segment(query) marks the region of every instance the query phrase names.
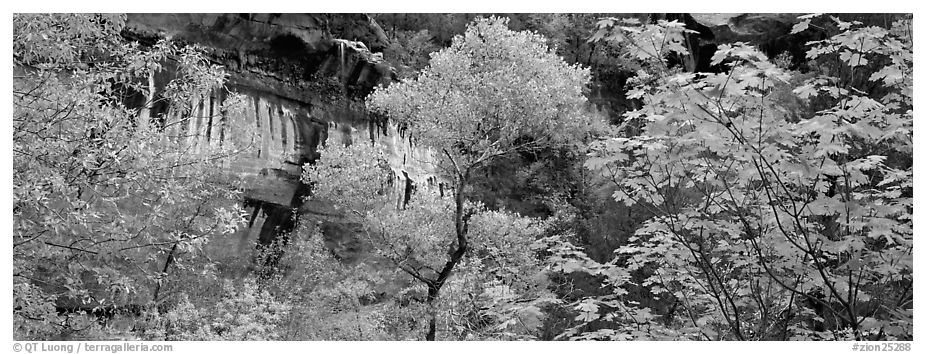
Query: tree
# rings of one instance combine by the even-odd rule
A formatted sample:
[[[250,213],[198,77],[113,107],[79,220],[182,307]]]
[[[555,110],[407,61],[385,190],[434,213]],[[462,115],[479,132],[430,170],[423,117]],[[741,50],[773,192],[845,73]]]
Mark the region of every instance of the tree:
[[[563,145],[583,139],[592,120],[582,112],[586,103],[583,91],[589,80],[588,70],[567,64],[547,47],[542,37],[533,33],[508,31],[506,19],[490,18],[474,20],[464,35],[455,37],[451,46],[432,55],[431,63],[417,77],[375,91],[367,101],[370,109],[391,119],[409,133],[416,143],[433,148],[437,162],[434,167],[452,186],[452,201],[430,193],[418,193],[417,200],[400,213],[369,207],[387,187],[390,178],[382,173],[386,159],[370,160],[356,167],[357,176],[329,167],[365,156],[375,156],[380,153],[369,147],[362,146],[342,152],[329,152],[330,156],[345,154],[326,163],[324,153],[320,165],[307,167],[306,181],[318,182],[318,195],[334,196],[360,217],[374,212],[381,244],[398,246],[383,252],[402,269],[426,286],[431,315],[426,339],[435,340],[437,314],[434,305],[450,276],[474,247],[471,222],[484,208],[470,202],[467,193],[476,172],[499,157],[553,145]],[[364,188],[352,183],[360,178]]]
[[[818,71],[806,75],[779,68],[752,46],[741,43],[720,46],[711,63],[727,68],[724,73],[687,73],[668,66],[665,59],[670,53],[687,54],[681,42],[685,29],[680,23],[663,21],[649,26],[612,19],[603,21],[595,38],[620,42],[628,54],[642,63],[629,96],[643,99],[643,109],[628,113],[625,127],[635,123],[643,128],[639,134],[621,133],[596,143],[587,166],[613,179],[616,200],[648,208],[654,216],[642,225],[607,267],[613,271],[614,293],[606,297],[585,299],[594,314],[571,332],[583,338],[684,337],[710,339],[817,339],[892,340],[912,338],[912,42],[906,20],[895,22],[891,28],[861,27],[861,23],[804,16],[794,32],[833,21],[838,33],[811,44],[807,55]],[[657,297],[675,304],[657,323],[655,309],[625,300],[627,293],[639,283]],[[617,330],[602,330],[578,335],[581,327],[595,321],[615,321]]]
[[[42,339],[88,329],[68,312],[111,310],[160,301],[168,272],[187,270],[192,261],[207,265],[195,256],[212,235],[228,234],[244,223],[243,210],[237,202],[241,193],[221,166],[240,150],[247,137],[226,127],[224,142],[206,144],[189,122],[198,118],[192,107],[208,92],[220,87],[226,76],[219,66],[210,65],[197,47],[177,47],[165,40],[147,49],[119,37],[125,15],[60,14],[14,15],[14,61],[17,73],[14,78],[13,157],[13,221],[14,311],[17,337]],[[170,120],[164,115],[153,115],[150,109],[156,100],[167,101],[179,120]],[[153,76],[170,71],[173,79],[155,86]],[[146,97],[137,107],[125,104],[134,94]],[[232,98],[222,110],[233,111]],[[194,272],[200,277],[205,267]]]
[[[385,263],[410,276],[412,282],[421,285],[409,287],[408,292],[415,293],[420,287],[426,295],[420,297],[430,315],[427,337],[435,338],[438,313],[447,322],[451,333],[461,338],[518,338],[529,337],[542,322],[541,306],[555,301],[546,289],[541,259],[537,255],[535,244],[548,229],[549,222],[502,211],[490,211],[478,203],[468,202],[464,207],[469,219],[467,233],[468,256],[460,259],[453,269],[457,276],[447,278],[441,289],[450,289],[451,296],[443,296],[432,291],[433,279],[437,279],[454,249],[454,201],[448,196],[441,196],[435,189],[417,188],[403,208],[397,209],[391,201],[393,173],[383,152],[363,139],[346,146],[332,142],[321,151],[321,158],[312,165],[307,165],[303,180],[314,185],[312,197],[332,204],[353,222],[360,223],[365,242],[372,246],[374,252],[368,266],[359,265],[336,279],[341,282],[345,278],[393,278],[386,269],[383,274],[375,274],[370,268]],[[408,317],[416,305],[409,309],[390,312],[385,317]],[[318,281],[303,285],[318,287]],[[368,337],[372,331],[363,331]]]

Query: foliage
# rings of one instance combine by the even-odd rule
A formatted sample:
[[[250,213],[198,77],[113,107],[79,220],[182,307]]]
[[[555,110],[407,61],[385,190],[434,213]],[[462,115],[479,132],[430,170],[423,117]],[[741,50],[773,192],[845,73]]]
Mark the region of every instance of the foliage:
[[[473,173],[502,156],[555,145],[566,145],[582,139],[587,133],[593,120],[583,112],[586,102],[583,92],[589,80],[589,70],[567,64],[547,46],[543,37],[534,33],[509,31],[507,19],[477,18],[462,36],[455,37],[450,47],[433,54],[429,65],[416,78],[376,90],[367,100],[371,111],[385,115],[407,130],[417,143],[433,148],[441,162],[436,167],[452,183],[453,201],[419,194],[417,200],[403,213],[390,217],[379,217],[380,239],[404,241],[386,251],[399,267],[429,287],[427,301],[432,306],[430,328],[426,339],[434,339],[437,316],[433,304],[456,267],[471,248],[470,226],[472,218],[483,207],[470,203],[466,193],[472,182]]]
[[[382,198],[390,193],[391,177],[388,171],[388,162],[383,151],[376,148],[366,140],[360,140],[347,147],[330,143],[319,150],[320,158],[317,162],[305,165],[302,181],[313,186],[313,195],[322,196],[333,204],[340,211],[363,216],[368,212],[382,207],[387,202]]]
[[[400,78],[410,77],[428,65],[430,53],[440,49],[427,29],[418,31],[393,31],[390,45],[384,51],[384,57],[396,66]]]
[[[94,59],[106,56],[108,47],[118,45],[118,35],[125,22],[124,15],[51,14],[18,14],[13,18],[14,37],[13,44],[14,62],[19,65],[53,64],[71,67],[89,64],[81,59]]]
[[[550,282],[547,276],[546,259],[540,253],[539,241],[549,230],[554,220],[542,220],[524,217],[504,211],[487,211],[473,215],[470,233],[473,243],[472,256],[461,267],[458,286],[470,288],[469,293],[460,300],[455,284],[451,284],[449,292],[451,306],[456,306],[456,312],[461,312],[458,307],[467,305],[480,309],[478,313],[488,326],[480,332],[487,339],[535,339],[547,316],[543,311],[546,307],[560,302],[548,289]],[[459,337],[464,337],[468,333],[462,332]]]
[[[451,46],[434,54],[428,67],[416,78],[375,91],[368,100],[370,110],[381,112],[407,128],[418,143],[451,155],[461,167],[479,164],[490,158],[516,150],[538,146],[550,140],[557,142],[580,140],[592,121],[582,112],[587,101],[582,93],[589,80],[589,70],[567,64],[550,50],[541,36],[528,32],[513,32],[506,28],[506,19],[476,19],[463,36],[456,36]]]
[[[155,300],[168,272],[196,260],[195,256],[210,236],[233,233],[244,221],[242,209],[236,202],[241,196],[233,181],[221,171],[221,164],[243,148],[230,131],[224,144],[204,144],[186,129],[188,119],[193,119],[188,105],[223,82],[226,74],[205,59],[200,48],[180,47],[163,41],[149,48],[124,43],[118,35],[125,16],[77,14],[59,15],[16,15],[14,37],[14,61],[17,65],[13,91],[14,110],[13,125],[13,247],[15,316],[18,328],[48,327],[40,331],[70,331],[72,326],[52,315],[49,308],[90,309],[142,304]],[[179,122],[170,122],[150,115],[151,97],[142,108],[125,106],[123,98],[138,92],[154,98],[155,87],[150,80],[167,62],[177,69],[177,78],[165,84],[161,97],[169,99],[173,110],[181,113]],[[32,328],[17,335],[31,336]],[[227,104],[222,110],[229,111],[236,108]]]
[[[17,339],[24,340],[29,340],[51,338],[59,333],[58,329],[47,324],[60,321],[54,305],[54,299],[46,294],[36,286],[27,282],[14,283],[14,309],[20,309],[16,314],[24,318],[31,319],[31,321],[18,320],[14,319],[14,326],[13,331]]]
[[[398,270],[387,264],[380,264],[376,258],[353,264],[347,264],[336,259],[325,243],[325,236],[321,230],[304,224],[294,233],[295,240],[281,262],[283,269],[267,286],[273,296],[287,303],[298,304],[281,320],[278,328],[279,338],[283,340],[413,340],[421,337],[422,327],[419,305],[401,303],[399,293],[393,301],[388,301],[379,289],[385,286],[399,286],[396,277]]]
[[[665,56],[686,51],[679,38],[686,29],[673,21],[650,25],[604,20],[596,39],[626,42],[627,54],[642,63],[629,96],[644,100],[644,107],[625,116],[643,126],[640,135],[621,134],[595,143],[587,166],[611,178],[617,189],[615,200],[649,209],[653,215],[616,254],[608,269],[621,275],[611,295],[582,300],[582,310],[592,314],[571,331],[575,338],[808,339],[898,340],[911,338],[912,310],[912,49],[909,34],[899,22],[890,29],[866,27],[832,18],[842,32],[809,45],[808,58],[853,77],[875,62],[883,63],[865,86],[823,73],[792,85],[795,75],[771,63],[766,56],[747,44],[721,45],[712,61],[728,68],[723,74],[685,73],[666,66]],[[647,287],[654,295],[676,305],[658,317],[648,307],[628,301],[625,296],[635,286]],[[780,99],[794,85],[793,94],[821,108],[809,114],[791,111]],[[595,321],[615,322],[615,328],[582,333],[581,328]],[[799,32],[812,17],[807,17],[794,28]]]
[[[470,216],[467,241],[470,246],[468,255],[454,270],[455,276],[447,279],[446,290],[433,295],[434,311],[448,330],[444,335],[466,338],[523,338],[536,330],[542,319],[540,306],[553,300],[545,290],[544,266],[531,246],[547,228],[545,222],[500,211],[489,211],[477,204],[468,203],[465,210]],[[382,152],[362,139],[349,146],[330,145],[321,151],[321,158],[313,165],[307,165],[303,179],[314,183],[313,197],[328,201],[363,225],[366,242],[372,245],[374,256],[385,261],[428,289],[452,256],[447,253],[457,241],[454,223],[454,201],[448,197],[441,197],[433,190],[419,189],[404,208],[397,210],[389,200],[388,176],[392,175]],[[377,312],[385,319],[416,317],[402,314],[412,309],[384,308]],[[335,279],[356,278],[358,270],[367,277],[379,277],[368,269],[354,269]],[[332,290],[323,288],[314,291],[316,300],[333,297],[323,293]],[[372,292],[364,285],[364,290],[347,298],[358,299]],[[367,338],[382,330],[363,330]],[[356,284],[369,284],[377,281],[367,280]],[[335,306],[319,306],[326,311]],[[357,307],[354,311],[372,311]],[[417,311],[429,311],[423,307]]]
[[[224,286],[224,294],[214,306],[198,307],[191,302],[187,296],[182,296],[170,311],[149,321],[149,326],[143,334],[153,340],[233,340],[237,341],[250,340],[263,341],[279,339],[277,328],[281,320],[290,312],[291,305],[277,301],[269,292],[260,290],[253,279],[244,279],[240,285],[227,280]]]

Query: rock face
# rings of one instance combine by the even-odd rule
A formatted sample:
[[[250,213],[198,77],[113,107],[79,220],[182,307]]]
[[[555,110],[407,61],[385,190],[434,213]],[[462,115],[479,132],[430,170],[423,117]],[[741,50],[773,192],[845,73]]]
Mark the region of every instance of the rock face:
[[[211,60],[223,65],[230,75],[227,90],[244,95],[246,103],[244,111],[233,116],[222,116],[220,108],[227,95],[223,90],[217,90],[194,104],[186,129],[203,142],[211,143],[224,138],[224,124],[235,124],[237,128],[255,131],[259,138],[250,150],[230,168],[231,172],[245,178],[247,189],[245,202],[251,212],[250,227],[238,236],[238,245],[219,246],[239,250],[256,240],[265,245],[294,228],[294,211],[313,214],[312,205],[302,206],[302,198],[310,191],[300,181],[302,166],[318,157],[318,147],[327,140],[341,142],[357,139],[372,139],[390,152],[390,161],[397,177],[397,198],[401,198],[401,188],[411,183],[427,183],[436,181],[425,166],[430,156],[426,149],[416,148],[389,123],[370,118],[362,100],[378,85],[387,85],[395,79],[394,70],[382,60],[381,50],[388,45],[388,38],[370,16],[358,14],[129,14],[123,37],[148,45],[164,37],[204,47]],[[173,112],[169,106],[152,109],[152,115],[160,115],[168,121],[178,120],[185,112]]]

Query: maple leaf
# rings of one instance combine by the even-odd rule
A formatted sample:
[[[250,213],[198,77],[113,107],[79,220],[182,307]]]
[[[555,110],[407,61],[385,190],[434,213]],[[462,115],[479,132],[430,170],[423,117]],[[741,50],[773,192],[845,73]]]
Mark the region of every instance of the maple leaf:
[[[840,59],[845,62],[850,66],[862,66],[867,64],[868,60],[863,53],[855,52],[849,50],[845,50],[840,53]]]
[[[597,319],[601,316],[596,313],[590,312],[581,312],[576,318],[575,316],[575,320],[579,320],[585,322],[589,322],[597,320]]]
[[[790,32],[791,34],[795,34],[801,32],[805,30],[809,27],[811,20],[811,19],[807,18],[809,19],[804,19],[793,26]]]

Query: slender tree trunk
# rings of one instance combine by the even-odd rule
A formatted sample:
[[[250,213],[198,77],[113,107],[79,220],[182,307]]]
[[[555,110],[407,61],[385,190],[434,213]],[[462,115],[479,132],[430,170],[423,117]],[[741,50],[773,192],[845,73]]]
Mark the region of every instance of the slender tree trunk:
[[[174,244],[168,254],[162,270],[162,277],[165,277],[170,266],[174,260],[174,254],[177,248],[179,242]],[[162,283],[166,279],[162,278],[157,282],[153,295],[153,302],[157,303],[160,291],[162,287]]]
[[[152,110],[155,99],[155,89],[156,89],[154,77],[154,71],[150,71],[148,77],[148,91],[146,96],[146,100],[143,106],[139,115],[141,123],[146,125],[153,122]]]
[[[426,335],[426,340],[431,341],[435,341],[436,331],[436,320],[437,314],[435,306],[435,302],[443,285],[450,275],[452,271],[465,254],[468,248],[467,231],[467,225],[468,217],[464,215],[464,208],[465,198],[463,194],[463,190],[466,185],[467,172],[466,176],[461,174],[457,187],[455,198],[456,209],[455,210],[455,232],[457,239],[457,247],[451,254],[449,259],[434,281],[428,282],[428,292],[427,301],[429,308],[430,315],[429,324],[429,329]]]
[[[436,341],[436,328],[437,312],[435,307],[435,303],[437,298],[439,294],[440,288],[436,286],[429,286],[427,298],[427,302],[429,311],[429,322],[428,331],[426,335],[426,341]]]

